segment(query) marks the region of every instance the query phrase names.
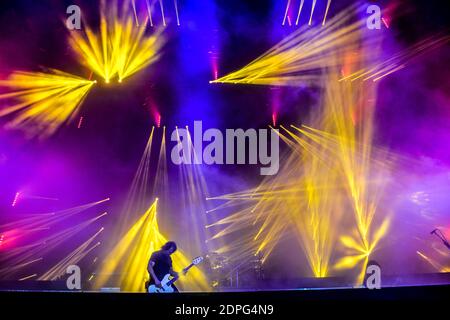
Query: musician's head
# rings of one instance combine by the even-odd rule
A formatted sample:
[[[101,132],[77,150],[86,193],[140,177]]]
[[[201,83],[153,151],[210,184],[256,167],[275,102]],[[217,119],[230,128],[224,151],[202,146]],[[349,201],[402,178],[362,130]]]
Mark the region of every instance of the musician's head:
[[[161,249],[164,251],[166,251],[170,254],[174,253],[177,249],[177,246],[175,242],[173,241],[168,241],[163,245]]]

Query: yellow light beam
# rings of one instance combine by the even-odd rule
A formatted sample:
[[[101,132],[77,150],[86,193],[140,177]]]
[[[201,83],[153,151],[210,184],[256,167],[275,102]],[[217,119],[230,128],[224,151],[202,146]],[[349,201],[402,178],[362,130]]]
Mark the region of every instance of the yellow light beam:
[[[312,21],[314,12],[316,6],[317,0],[313,0],[312,5],[311,13],[310,16],[309,25],[312,25]]]
[[[37,274],[34,274],[27,276],[19,279],[18,281],[25,281],[33,278],[37,276]]]
[[[75,265],[79,263],[86,255],[86,250],[88,247],[94,240],[104,229],[103,227],[94,234],[94,235],[89,238],[52,267],[46,272],[38,278],[38,280],[49,281],[57,279],[66,273],[66,270],[69,265]],[[92,248],[87,251],[90,252]]]
[[[331,1],[333,0],[328,0],[327,3],[326,12],[325,10],[324,18],[322,24],[322,26],[325,26],[326,21],[330,6],[331,6]]]
[[[146,1],[146,5],[148,17],[148,21],[150,22],[150,26],[153,27],[153,21],[152,16],[151,5],[149,4],[149,0],[144,0]]]
[[[119,6],[116,0],[112,1],[106,6],[105,1],[101,0],[100,15],[101,18],[99,31],[95,32],[86,24],[84,31],[70,31],[69,38],[69,43],[75,53],[80,63],[84,64],[108,83],[117,75],[119,83],[120,82],[150,65],[158,59],[160,52],[165,40],[162,34],[162,29],[159,29],[151,35],[145,35],[145,25],[135,27],[133,21],[133,14],[130,10],[129,0],[125,0],[124,5],[119,8]],[[147,8],[152,26],[150,6],[148,4]],[[138,18],[136,13],[134,13],[136,23],[138,23]]]
[[[50,70],[50,73],[36,72],[15,72],[6,80],[0,80],[0,86],[7,87],[12,91],[0,95],[0,100],[6,99],[11,100],[11,104],[5,107],[0,110],[0,117],[11,116],[12,119],[7,122],[4,128],[15,129],[22,129],[29,137],[33,137],[37,136],[43,138],[48,137],[63,125],[67,123],[76,116],[83,101],[96,81],[91,81],[57,70]]]
[[[180,22],[178,8],[178,4],[177,0],[174,0],[174,4],[175,10],[176,15],[177,25],[180,26]]]
[[[284,16],[282,24],[284,26],[288,15],[289,9],[291,2],[291,0],[287,0],[287,3]]]
[[[297,16],[296,23],[294,24],[298,25],[301,14],[304,4],[304,1],[306,0],[301,0]]]

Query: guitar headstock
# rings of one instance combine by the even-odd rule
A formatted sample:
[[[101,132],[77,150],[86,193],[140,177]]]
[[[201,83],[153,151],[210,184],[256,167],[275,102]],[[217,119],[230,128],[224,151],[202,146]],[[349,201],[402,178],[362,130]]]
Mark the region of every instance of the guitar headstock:
[[[197,257],[193,259],[191,264],[182,271],[183,275],[184,275],[188,272],[190,268],[197,265],[201,263],[204,259],[202,256],[198,256],[200,257]]]
[[[195,265],[197,265],[201,263],[204,259],[202,256],[199,256],[197,257],[192,260],[192,264]]]

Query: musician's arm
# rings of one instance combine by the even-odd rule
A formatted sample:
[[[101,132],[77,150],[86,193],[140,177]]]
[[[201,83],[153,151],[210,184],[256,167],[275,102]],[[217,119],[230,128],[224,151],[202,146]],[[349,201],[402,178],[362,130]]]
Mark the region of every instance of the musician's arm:
[[[175,278],[179,278],[179,274],[172,269],[174,268],[170,268],[169,274],[173,277]]]
[[[151,277],[154,281],[156,286],[159,286],[160,284],[160,279],[158,279],[154,271],[153,267],[155,264],[154,262],[150,260],[148,264],[148,271],[151,276]]]

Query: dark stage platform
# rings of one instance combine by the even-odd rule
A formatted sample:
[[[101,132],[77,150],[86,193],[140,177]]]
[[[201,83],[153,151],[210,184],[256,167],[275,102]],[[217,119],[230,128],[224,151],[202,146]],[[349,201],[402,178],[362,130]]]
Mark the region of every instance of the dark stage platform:
[[[275,279],[267,278],[257,281],[241,281],[238,287],[234,286],[215,287],[214,291],[219,292],[273,291],[296,290],[313,290],[336,289],[350,289],[355,287],[353,278],[347,277],[332,277],[316,278],[307,277],[295,279]],[[381,278],[382,288],[393,287],[408,287],[431,286],[450,285],[450,273],[424,273],[420,274],[384,275]],[[66,280],[48,281],[24,280],[26,281],[0,281],[0,291],[67,291]],[[89,282],[84,282],[81,287],[83,292],[94,291],[113,292],[124,291],[110,283],[101,290],[92,289]]]
[[[346,316],[346,318],[360,318],[369,315],[387,316],[385,308],[395,308],[402,313],[402,318],[407,315],[426,314],[428,319],[447,310],[450,294],[450,285],[435,286],[393,287],[371,290],[363,288],[345,289],[329,289],[239,292],[163,294],[78,292],[59,292],[53,291],[41,292],[19,291],[0,292],[0,299],[3,310],[8,309],[16,314],[24,311],[56,316],[65,314],[85,316],[115,314],[124,314],[129,318],[135,315],[147,314],[151,320],[157,315],[164,315],[160,319],[275,319],[301,319],[314,314],[318,317],[330,313],[334,316]],[[193,307],[208,308],[208,314],[189,314]]]

